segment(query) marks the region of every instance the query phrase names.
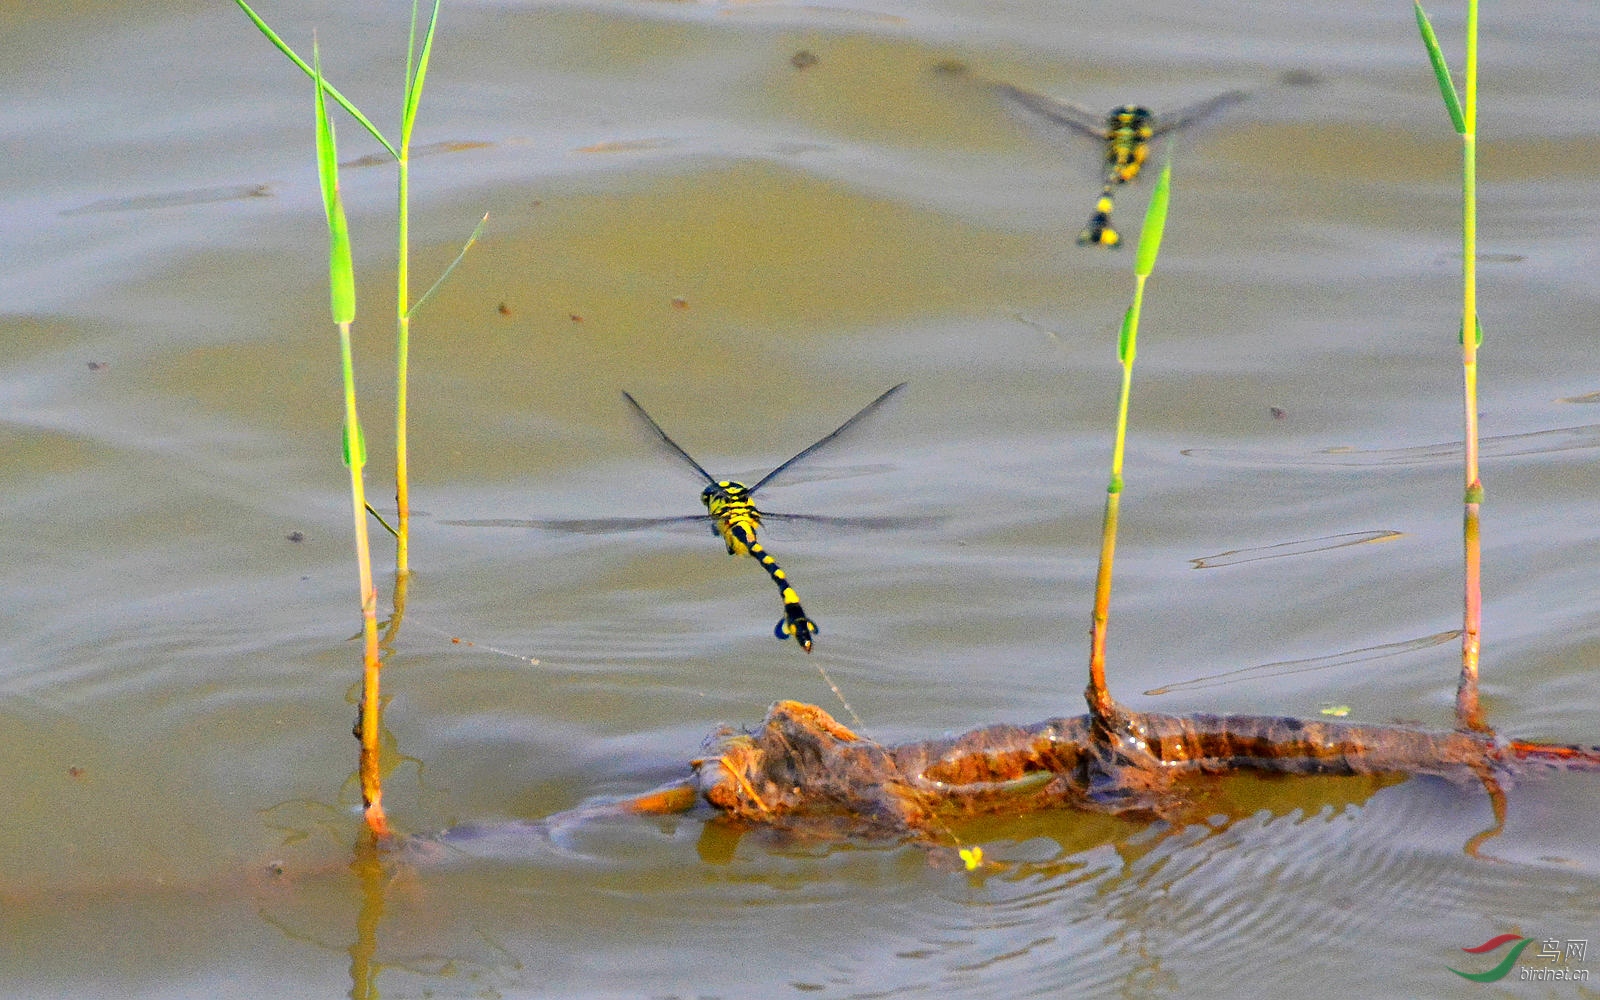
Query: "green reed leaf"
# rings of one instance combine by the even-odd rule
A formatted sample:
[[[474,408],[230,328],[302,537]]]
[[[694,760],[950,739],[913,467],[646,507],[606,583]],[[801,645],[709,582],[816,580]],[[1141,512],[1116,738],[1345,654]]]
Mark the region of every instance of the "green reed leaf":
[[[1447,64],[1432,26],[1420,3],[1414,0],[1414,9],[1419,30],[1428,53],[1440,91],[1455,130],[1458,134],[1466,135],[1467,125],[1460,101]]]
[[[479,222],[456,256],[430,287],[404,314],[406,319],[413,318],[421,308],[440,288],[449,276],[464,258],[466,254],[480,237],[490,216],[486,213]]]
[[[266,38],[286,57],[310,77],[314,75],[313,67],[309,65],[243,0],[235,0],[236,4],[252,21]],[[325,84],[328,95],[358,121],[395,159],[399,160],[399,153],[376,126],[350,101],[330,84]]]
[[[1135,275],[1141,277],[1148,277],[1153,270],[1162,240],[1169,207],[1171,163],[1169,158],[1158,178],[1145,214],[1135,265]]]
[[[413,55],[416,35],[417,1],[413,0],[412,22],[408,47],[407,82],[401,117],[401,149],[408,148],[430,62],[432,45],[435,37],[442,0],[435,0],[426,31],[420,55],[413,64]]]
[[[1125,312],[1120,331],[1118,343],[1118,361],[1125,366],[1131,366],[1136,358],[1137,316],[1134,307],[1130,306]]]
[[[316,85],[316,151],[319,177],[329,235],[329,281],[332,318],[336,324],[346,324],[354,321],[356,305],[352,253],[347,221],[339,188],[337,151],[334,126],[327,112],[326,89],[320,70],[320,57],[314,40],[313,49],[315,65],[312,76]]]
[[[364,438],[359,422],[353,423],[347,423],[343,427],[341,444],[343,461],[346,466],[358,469],[363,468],[367,461],[367,456]]]

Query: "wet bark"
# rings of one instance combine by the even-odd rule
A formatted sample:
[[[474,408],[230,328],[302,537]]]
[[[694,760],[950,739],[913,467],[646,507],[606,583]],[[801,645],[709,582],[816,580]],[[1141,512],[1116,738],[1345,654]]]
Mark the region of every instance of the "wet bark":
[[[1089,716],[1050,719],[1033,725],[994,725],[949,738],[886,747],[856,735],[817,706],[785,700],[774,705],[761,726],[750,732],[728,730],[712,735],[684,786],[729,819],[783,827],[830,820],[841,829],[864,835],[925,836],[962,817],[1066,807],[1167,816],[1182,808],[1184,781],[1199,775],[1254,771],[1288,774],[1437,774],[1468,782],[1501,781],[1532,765],[1600,769],[1600,749],[1509,740],[1486,732],[1439,732],[1403,727],[1245,715],[1172,715],[1116,711],[1107,726],[1097,727]],[[688,804],[683,797],[635,801],[635,811],[650,811],[654,801]]]

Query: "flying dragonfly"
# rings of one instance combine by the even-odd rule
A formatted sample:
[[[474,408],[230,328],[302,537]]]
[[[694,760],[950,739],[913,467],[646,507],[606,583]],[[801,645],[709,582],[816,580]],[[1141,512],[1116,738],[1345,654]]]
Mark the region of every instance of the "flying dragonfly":
[[[1121,237],[1111,225],[1114,192],[1116,188],[1137,178],[1148,156],[1148,144],[1154,139],[1195,123],[1226,107],[1244,100],[1248,95],[1245,91],[1231,90],[1172,113],[1159,115],[1142,105],[1123,104],[1103,116],[1078,106],[1003,83],[994,83],[994,87],[1003,99],[1037,119],[1065,127],[1105,144],[1103,187],[1089,220],[1077,239],[1079,246],[1118,246]]]
[[[803,522],[835,527],[886,527],[906,524],[906,518],[846,518],[758,511],[753,498],[759,490],[792,472],[804,460],[837,441],[906,387],[902,382],[887,390],[834,430],[772,469],[752,486],[733,480],[714,477],[664,430],[628,391],[622,395],[633,411],[651,429],[658,442],[692,468],[707,484],[700,495],[706,514],[651,518],[612,518],[561,520],[451,520],[442,524],[471,527],[534,527],[583,532],[605,532],[689,523],[709,523],[712,534],[722,540],[730,556],[747,554],[756,559],[779,589],[784,614],[773,630],[780,641],[792,637],[809,654],[819,626],[809,617],[785,571],[757,539],[762,520]]]

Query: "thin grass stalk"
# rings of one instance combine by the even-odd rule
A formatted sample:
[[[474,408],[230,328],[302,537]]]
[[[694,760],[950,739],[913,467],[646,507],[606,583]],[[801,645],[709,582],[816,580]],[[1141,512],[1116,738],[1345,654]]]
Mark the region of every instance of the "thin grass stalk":
[[[409,301],[409,164],[408,147],[402,143],[398,167],[398,199],[396,300],[397,304],[396,339],[395,493],[396,507],[395,537],[396,541],[396,575],[399,579],[409,574],[409,524],[410,518],[408,440],[409,333],[410,315],[406,306]]]
[[[1105,649],[1123,480],[1123,469],[1133,368],[1137,352],[1137,336],[1146,282],[1154,267],[1162,238],[1169,205],[1171,161],[1164,166],[1153,191],[1145,216],[1135,263],[1135,289],[1132,302],[1125,314],[1119,335],[1118,355],[1122,370],[1122,377],[1106,507],[1104,513],[1091,626],[1090,679],[1085,694],[1089,709],[1099,727],[1110,728],[1118,712],[1105,680]]]
[[[1463,626],[1462,631],[1462,665],[1456,699],[1457,723],[1464,728],[1484,730],[1479,693],[1479,670],[1481,651],[1481,545],[1480,512],[1484,494],[1479,467],[1478,384],[1477,353],[1483,338],[1476,305],[1476,134],[1478,95],[1478,0],[1468,0],[1465,33],[1465,101],[1459,99],[1439,42],[1420,3],[1414,3],[1415,16],[1446,107],[1463,144],[1463,198],[1462,203],[1463,291],[1460,341],[1462,348],[1464,403]]]
[[[338,329],[344,399],[343,458],[350,472],[353,522],[363,629],[363,677],[360,723],[361,750],[358,768],[366,822],[373,835],[382,836],[389,832],[381,801],[379,680],[381,668],[377,619],[377,597],[373,579],[367,523],[364,482],[365,448],[358,415],[350,329],[356,314],[353,258],[347,221],[339,185],[335,128],[327,113],[326,91],[320,70],[320,55],[313,44],[313,76],[316,86],[316,147],[319,178],[329,236],[329,277],[331,317]]]
[[[396,526],[396,575],[401,578],[409,573],[409,523],[410,519],[408,437],[409,325],[413,309],[409,288],[409,149],[429,64],[442,0],[435,0],[419,54],[416,47],[419,4],[414,0],[408,43],[405,93],[403,98],[400,141],[396,157],[397,163],[396,392],[395,468],[397,517]]]
[[[1485,729],[1479,698],[1479,664],[1481,649],[1481,571],[1480,510],[1484,492],[1479,469],[1478,387],[1477,350],[1482,340],[1476,301],[1476,135],[1478,96],[1478,0],[1468,0],[1466,31],[1465,97],[1463,143],[1463,287],[1462,342],[1464,378],[1464,609],[1462,655],[1462,671],[1457,694],[1457,715],[1459,724],[1473,729]]]

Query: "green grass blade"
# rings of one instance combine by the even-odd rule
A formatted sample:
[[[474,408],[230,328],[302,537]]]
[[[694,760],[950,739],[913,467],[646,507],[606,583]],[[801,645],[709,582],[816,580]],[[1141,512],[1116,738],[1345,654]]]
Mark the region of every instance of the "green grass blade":
[[[1131,367],[1136,358],[1136,342],[1138,322],[1138,315],[1134,306],[1130,306],[1125,312],[1119,335],[1118,346],[1118,359],[1122,365]]]
[[[1426,48],[1444,101],[1456,132],[1464,135],[1467,131],[1467,123],[1446,61],[1433,28],[1420,3],[1414,0],[1414,8],[1418,27]]]
[[[358,422],[353,424],[346,424],[343,430],[341,444],[343,461],[346,466],[358,469],[363,468],[367,462],[367,455],[363,433]]]
[[[250,18],[265,37],[284,55],[310,77],[315,75],[313,68],[309,65],[249,7],[245,0],[235,0],[236,4]],[[398,152],[377,127],[358,108],[333,86],[324,84],[329,96],[350,114],[395,158],[399,159]]]
[[[352,252],[347,222],[339,189],[337,149],[333,123],[327,114],[326,88],[320,72],[320,60],[314,40],[313,46],[315,65],[313,76],[316,87],[316,151],[319,177],[329,235],[329,275],[332,318],[336,324],[346,324],[354,321],[356,304]]]
[[[1153,190],[1143,223],[1135,265],[1136,277],[1148,277],[1153,271],[1162,240],[1169,207],[1171,165],[1170,155]]]
[[[409,146],[411,136],[431,58],[431,51],[436,32],[442,0],[435,0],[420,54],[413,67],[412,51],[408,47],[407,84],[401,122],[401,141],[402,149]],[[417,4],[413,1],[411,45],[415,43]]]
[[[489,216],[486,212],[455,258],[439,276],[431,287],[421,296],[405,314],[407,319],[413,318],[419,309],[436,293],[456,267],[460,264],[466,254],[480,237],[486,225]]]

